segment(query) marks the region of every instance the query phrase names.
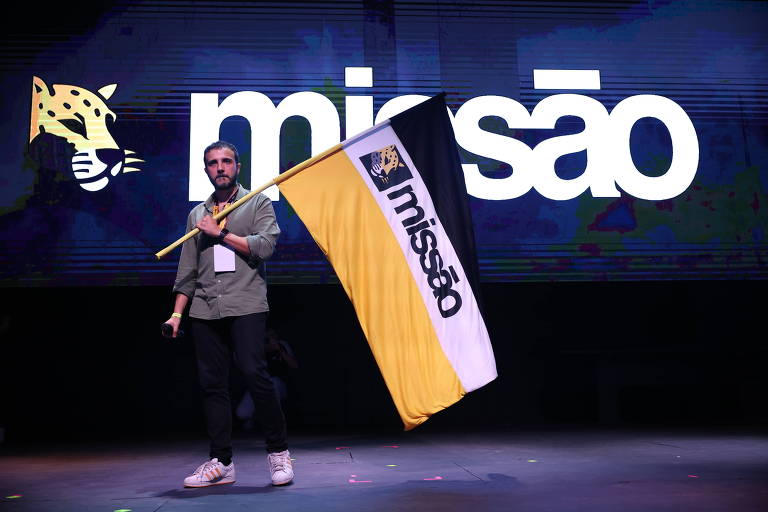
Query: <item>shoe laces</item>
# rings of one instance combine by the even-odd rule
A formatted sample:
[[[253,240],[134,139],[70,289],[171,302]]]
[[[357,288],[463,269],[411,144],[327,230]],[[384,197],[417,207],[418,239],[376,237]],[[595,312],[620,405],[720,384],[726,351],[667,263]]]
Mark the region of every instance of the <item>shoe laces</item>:
[[[280,452],[270,453],[268,455],[271,468],[274,471],[281,471],[285,469],[285,467],[290,465],[290,459],[288,451],[284,451]]]
[[[201,474],[214,468],[219,463],[218,459],[215,458],[205,462],[198,467],[194,474]]]

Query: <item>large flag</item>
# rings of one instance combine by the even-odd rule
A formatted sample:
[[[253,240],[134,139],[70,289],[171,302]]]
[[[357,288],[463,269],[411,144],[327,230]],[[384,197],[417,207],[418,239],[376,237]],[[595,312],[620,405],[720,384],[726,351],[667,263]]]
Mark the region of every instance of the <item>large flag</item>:
[[[281,183],[279,187],[328,258],[352,302],[364,332],[407,431],[496,377],[495,363],[489,337],[478,306],[479,283],[471,217],[458,152],[442,93],[340,144],[342,148]]]

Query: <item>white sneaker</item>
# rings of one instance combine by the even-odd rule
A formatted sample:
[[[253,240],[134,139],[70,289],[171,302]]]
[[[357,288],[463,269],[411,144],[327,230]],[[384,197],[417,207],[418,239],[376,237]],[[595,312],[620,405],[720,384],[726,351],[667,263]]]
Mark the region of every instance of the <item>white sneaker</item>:
[[[277,486],[280,485],[285,485],[291,482],[294,477],[289,451],[287,450],[281,452],[269,453],[268,456],[268,462],[271,475],[272,484]]]
[[[193,474],[185,478],[184,483],[184,487],[204,487],[213,485],[230,484],[235,482],[235,475],[234,462],[225,467],[216,457],[208,461],[198,467]]]

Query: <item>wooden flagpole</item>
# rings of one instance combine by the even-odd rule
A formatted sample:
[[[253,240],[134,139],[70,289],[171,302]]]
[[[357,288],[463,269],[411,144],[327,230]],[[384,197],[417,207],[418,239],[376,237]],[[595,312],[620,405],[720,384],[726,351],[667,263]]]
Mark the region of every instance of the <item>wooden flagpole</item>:
[[[288,170],[269,182],[250,192],[224,209],[213,217],[214,221],[219,221],[240,206],[262,191],[272,186],[282,182],[317,162],[326,158],[343,148],[343,142],[332,147],[315,156],[310,158]],[[182,237],[154,255],[158,261],[170,252],[177,247],[200,232],[199,228],[194,228]]]

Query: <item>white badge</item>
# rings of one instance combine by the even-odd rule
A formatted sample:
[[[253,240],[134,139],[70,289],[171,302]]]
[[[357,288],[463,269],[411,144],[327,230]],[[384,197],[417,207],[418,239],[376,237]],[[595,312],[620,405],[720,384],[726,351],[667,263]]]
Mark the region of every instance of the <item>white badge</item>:
[[[235,272],[235,252],[223,244],[216,244],[214,247],[214,268],[215,272]]]

